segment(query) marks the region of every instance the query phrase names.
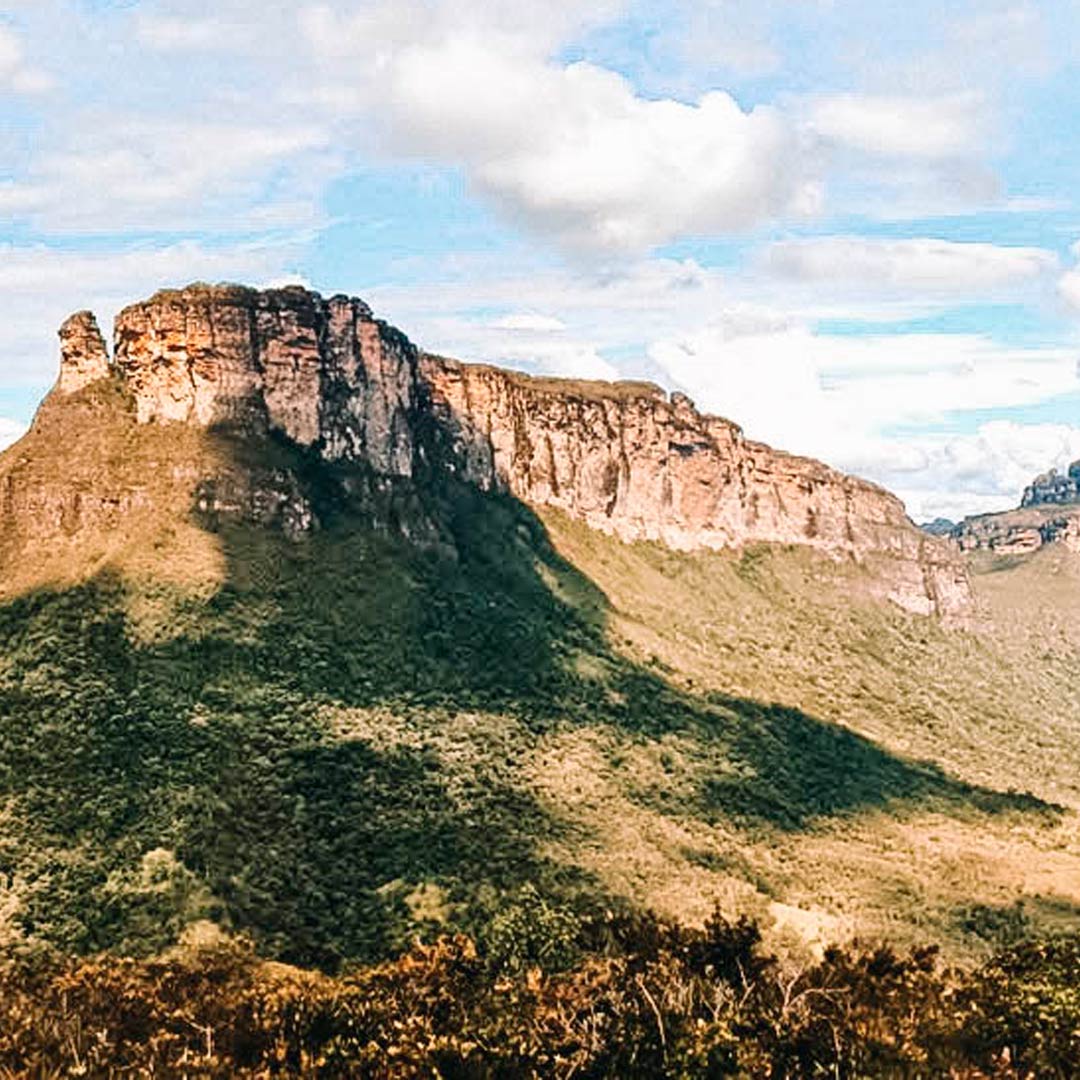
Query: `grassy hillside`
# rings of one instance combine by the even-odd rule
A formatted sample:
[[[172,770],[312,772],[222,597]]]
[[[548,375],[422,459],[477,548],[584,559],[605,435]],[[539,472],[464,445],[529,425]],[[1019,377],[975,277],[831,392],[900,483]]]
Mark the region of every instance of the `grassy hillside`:
[[[295,541],[271,530],[199,519],[186,505],[140,519],[139,528],[68,546],[64,574],[45,549],[26,548],[10,568],[0,619],[0,944],[150,954],[184,937],[243,932],[271,957],[328,967],[397,952],[415,936],[462,928],[489,945],[539,891],[557,916],[645,907],[698,922],[714,907],[760,918],[778,947],[802,948],[853,935],[944,941],[957,956],[983,951],[1030,927],[1074,925],[1079,899],[1077,625],[1063,616],[1080,584],[1073,564],[986,565],[977,578],[983,609],[970,630],[951,630],[870,600],[864,569],[785,549],[685,556],[651,545],[626,546],[552,514],[541,520],[516,503],[455,487],[429,493],[429,510],[452,543],[424,550],[374,529],[344,500],[323,499],[324,529]],[[89,405],[81,420],[111,455],[111,483],[131,484],[166,452],[167,430],[115,428]],[[71,443],[39,432],[3,459],[68,483],[76,466]],[[276,466],[304,473],[305,464],[279,448]],[[314,498],[328,478],[306,477]],[[203,445],[182,453],[211,461]]]

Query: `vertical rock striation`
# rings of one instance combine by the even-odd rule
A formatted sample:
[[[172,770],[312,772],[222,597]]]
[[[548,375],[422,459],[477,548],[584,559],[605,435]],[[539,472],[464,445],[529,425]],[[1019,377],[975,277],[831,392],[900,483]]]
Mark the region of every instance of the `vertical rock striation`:
[[[367,304],[340,295],[328,300],[299,287],[261,292],[234,286],[196,286],[165,292],[121,312],[116,321],[115,367],[132,392],[140,423],[177,421],[251,434],[279,433],[298,445],[316,450],[327,459],[363,461],[381,474],[411,476],[414,454],[412,414],[416,389],[416,351],[402,334],[373,319]]]
[[[877,558],[888,562],[881,577],[882,592],[909,610],[950,612],[963,608],[969,596],[964,568],[945,544],[916,530],[898,499],[880,487],[839,472],[813,460],[784,453],[745,438],[740,427],[726,419],[700,414],[684,394],[667,395],[654,385],[637,383],[612,384],[533,378],[489,367],[424,355],[420,365],[440,427],[449,440],[446,466],[482,488],[505,491],[532,505],[554,507],[624,541],[657,541],[677,550],[740,548],[754,542],[801,545],[857,560]]]
[[[299,287],[261,291],[235,286],[195,286],[160,293],[119,313],[112,363],[90,314],[75,315],[63,327],[60,388],[66,393],[112,374],[138,425],[216,431],[251,439],[275,435],[329,463],[359,465],[375,485],[422,488],[426,477],[446,475],[539,507],[552,507],[625,541],[656,541],[678,550],[738,548],[756,542],[810,546],[835,557],[873,563],[881,592],[912,611],[952,613],[965,605],[968,594],[964,570],[952,547],[915,529],[898,499],[877,486],[747,439],[736,423],[699,413],[688,398],[642,383],[607,383],[544,379],[419,353],[404,335],[374,318],[366,303],[343,295],[328,299]],[[277,480],[271,500],[235,470],[202,484],[203,501],[213,512],[231,506],[296,506],[292,530],[317,522],[312,509]],[[395,526],[410,533],[406,515]]]

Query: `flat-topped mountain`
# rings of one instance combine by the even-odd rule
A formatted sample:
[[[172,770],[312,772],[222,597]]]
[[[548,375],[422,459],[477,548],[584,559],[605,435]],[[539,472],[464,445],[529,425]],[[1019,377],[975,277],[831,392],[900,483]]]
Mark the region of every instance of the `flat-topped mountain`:
[[[968,592],[964,570],[950,549],[914,529],[898,499],[873,484],[747,439],[735,423],[699,413],[688,398],[645,383],[608,383],[539,378],[425,354],[356,298],[321,296],[297,286],[260,292],[239,286],[197,286],[162,292],[119,313],[111,357],[92,315],[77,313],[61,329],[61,369],[58,385],[27,439],[0,464],[0,480],[9,526],[36,543],[55,524],[68,536],[83,528],[116,527],[129,508],[164,499],[189,510],[188,499],[208,514],[231,514],[300,531],[318,526],[319,512],[304,484],[286,470],[195,465],[175,455],[117,487],[115,474],[85,475],[94,458],[80,451],[67,474],[44,487],[21,466],[44,431],[49,439],[76,413],[65,401],[108,385],[118,392],[110,408],[139,428],[179,426],[233,440],[281,440],[338,471],[337,480],[374,518],[423,542],[439,542],[439,521],[423,498],[430,480],[451,477],[538,507],[552,507],[624,541],[658,541],[678,551],[737,549],[759,542],[800,545],[874,565],[881,593],[910,610],[951,614],[964,609]]]
[[[162,293],[119,314],[110,345],[87,312],[62,327],[60,377],[24,438],[0,455],[0,850],[0,941],[80,952],[157,952],[190,935],[245,935],[267,956],[323,966],[393,954],[413,939],[464,930],[490,949],[537,893],[559,920],[646,909],[698,923],[714,909],[754,916],[783,947],[814,950],[856,934],[910,943],[930,935],[961,957],[977,953],[1002,924],[1080,925],[1080,851],[1074,842],[1080,795],[1080,622],[1080,565],[1034,561],[970,575],[957,546],[917,531],[895,498],[877,486],[749,440],[738,427],[652,385],[536,378],[426,354],[355,299],[288,289],[195,286]]]
[[[1019,507],[1009,511],[971,516],[949,530],[948,535],[965,551],[989,550],[1002,554],[1029,554],[1047,545],[1060,544],[1071,550],[1080,551],[1080,461],[1071,463],[1063,475],[1054,468],[1038,476],[1024,489]]]

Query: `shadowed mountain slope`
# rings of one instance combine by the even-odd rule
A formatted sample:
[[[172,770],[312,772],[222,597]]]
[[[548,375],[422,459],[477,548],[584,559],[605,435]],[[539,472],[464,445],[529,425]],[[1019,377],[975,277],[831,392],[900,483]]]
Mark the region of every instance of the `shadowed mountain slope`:
[[[53,393],[26,438],[2,456],[4,602],[0,612],[0,854],[4,941],[154,952],[205,923],[252,935],[267,954],[326,966],[395,951],[413,935],[461,926],[480,934],[527,881],[572,908],[648,906],[695,921],[719,904],[763,916],[777,937],[806,946],[856,933],[945,938],[961,953],[981,947],[986,917],[1025,894],[1029,919],[1071,923],[1080,888],[1076,819],[1080,708],[1070,679],[1080,639],[1071,625],[1003,636],[990,623],[1010,602],[999,573],[975,575],[979,620],[962,630],[884,600],[881,575],[898,561],[886,551],[845,556],[811,543],[678,552],[656,541],[625,542],[593,526],[580,506],[518,500],[494,422],[487,434],[493,481],[447,462],[478,461],[477,404],[435,406],[420,393],[396,413],[370,378],[307,417],[261,388],[203,422],[140,413],[140,391],[113,358],[94,368],[92,335],[68,332],[64,371],[73,371],[72,339],[94,377]],[[118,357],[132,356],[134,326],[173,315],[120,317]],[[196,354],[168,339],[145,377]],[[374,461],[367,447],[387,434],[401,451]],[[402,339],[376,327],[381,347],[410,355]],[[274,427],[258,403],[275,400],[285,420]],[[287,370],[300,373],[296,332]]]

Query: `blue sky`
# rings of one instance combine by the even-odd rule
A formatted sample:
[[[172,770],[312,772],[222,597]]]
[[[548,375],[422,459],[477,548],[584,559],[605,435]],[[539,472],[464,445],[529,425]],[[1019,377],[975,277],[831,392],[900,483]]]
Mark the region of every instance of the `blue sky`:
[[[1010,507],[1032,474],[1080,457],[1080,152],[1077,12],[1073,0],[906,0],[595,0],[590,4],[512,0],[0,0],[0,441],[16,437],[56,374],[56,327],[71,310],[92,307],[106,326],[118,308],[159,288],[193,280],[300,281],[326,292],[353,291],[431,350],[546,372],[651,378],[742,424],[749,435],[878,480],[900,493],[915,518]]]

